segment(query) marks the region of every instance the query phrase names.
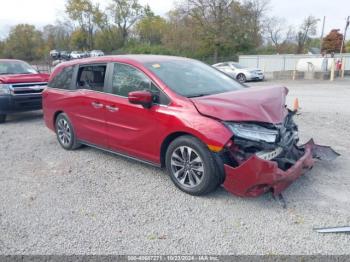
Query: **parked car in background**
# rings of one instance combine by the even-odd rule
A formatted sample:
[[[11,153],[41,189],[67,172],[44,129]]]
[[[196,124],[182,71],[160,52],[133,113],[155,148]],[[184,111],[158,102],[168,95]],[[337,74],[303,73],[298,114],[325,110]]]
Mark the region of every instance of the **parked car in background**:
[[[91,57],[91,52],[89,51],[85,51],[81,53],[81,58],[86,58]]]
[[[70,52],[64,51],[55,50],[51,50],[50,53],[50,57],[54,60],[63,60],[67,61],[70,60],[71,57]]]
[[[84,54],[82,52],[78,51],[72,51],[70,54],[71,59],[79,59],[83,58]]]
[[[225,62],[221,63],[215,64],[212,66],[223,72],[238,80],[239,82],[243,83],[247,81],[263,81],[264,79],[264,74],[262,70],[255,68],[249,68],[241,65],[235,62]]]
[[[90,56],[93,57],[97,57],[104,56],[105,55],[103,51],[99,50],[93,50],[90,52]]]
[[[71,54],[67,51],[61,51],[60,54],[60,59],[63,60],[67,61],[71,59]]]
[[[56,50],[51,50],[49,54],[51,58],[52,57],[54,59],[59,59],[60,55],[60,51]]]
[[[34,68],[24,61],[16,60],[8,60],[0,59],[0,124],[6,121],[6,115],[13,113],[27,111],[38,110],[42,108],[42,98],[41,93],[47,85],[49,74],[42,74],[37,72]]]
[[[276,196],[307,170],[312,168],[315,158],[333,159],[338,155],[329,148],[316,145],[312,140],[304,145],[299,145],[298,128],[292,119],[295,113],[286,108],[286,97],[288,90],[284,87],[269,87],[247,88],[227,75],[199,61],[176,57],[144,55],[128,55],[126,56],[113,56],[76,60],[58,65],[52,74],[47,88],[43,94],[44,119],[47,126],[55,132],[59,143],[66,150],[76,149],[82,144],[88,145],[167,169],[170,177],[176,186],[185,192],[194,195],[202,195],[212,191],[222,184],[229,192],[241,196],[257,196],[272,190]]]

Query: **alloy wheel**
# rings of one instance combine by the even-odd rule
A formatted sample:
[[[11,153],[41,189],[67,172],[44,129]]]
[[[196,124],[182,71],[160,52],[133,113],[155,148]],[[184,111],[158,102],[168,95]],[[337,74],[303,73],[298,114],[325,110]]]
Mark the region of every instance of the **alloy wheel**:
[[[174,176],[179,183],[183,186],[189,188],[193,188],[199,185],[202,181],[204,177],[205,170],[204,169],[204,164],[201,158],[197,152],[193,149],[187,146],[181,146],[174,150],[171,157],[171,169]]]
[[[69,146],[70,142],[71,144],[72,134],[71,129],[67,120],[62,118],[62,119],[59,120],[57,124],[57,129],[58,137],[61,143],[65,146]]]
[[[241,83],[242,83],[246,82],[246,78],[244,74],[239,74],[237,78],[237,80]]]

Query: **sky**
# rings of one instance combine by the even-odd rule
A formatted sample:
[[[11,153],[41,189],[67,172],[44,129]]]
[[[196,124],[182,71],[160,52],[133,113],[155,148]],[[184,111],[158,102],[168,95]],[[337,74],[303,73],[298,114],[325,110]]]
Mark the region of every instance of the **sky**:
[[[299,26],[303,19],[309,15],[312,15],[322,20],[325,15],[326,17],[325,33],[329,32],[333,28],[344,30],[346,17],[350,14],[350,0],[270,0],[270,8],[269,15],[281,17],[286,19],[288,24]],[[5,38],[11,26],[21,23],[29,23],[41,27],[47,24],[54,23],[56,19],[63,15],[65,0],[1,0],[0,23],[0,39]],[[174,0],[139,0],[141,4],[149,4],[153,11],[159,15],[165,15],[174,5]],[[111,0],[95,0],[103,5]],[[318,34],[321,35],[322,21],[319,24]],[[350,39],[350,33],[349,31],[347,39]]]

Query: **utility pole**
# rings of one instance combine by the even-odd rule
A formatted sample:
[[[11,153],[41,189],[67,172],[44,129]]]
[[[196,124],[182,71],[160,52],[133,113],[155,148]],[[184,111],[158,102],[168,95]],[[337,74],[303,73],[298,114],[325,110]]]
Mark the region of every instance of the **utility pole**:
[[[346,38],[347,30],[350,24],[350,16],[348,16],[347,19],[345,28],[344,32],[343,39],[340,51],[340,56],[343,52],[344,44],[346,40]]]
[[[320,52],[322,55],[322,48],[323,44],[324,32],[325,28],[326,16],[324,16],[323,20],[323,24],[322,29],[320,41]]]
[[[346,22],[346,24],[344,32],[343,39],[340,51],[341,67],[341,72],[340,72],[341,74],[341,78],[344,78],[345,72],[345,61],[346,61],[343,57],[342,55],[344,46],[346,39],[347,30],[350,24],[350,16],[348,16]]]

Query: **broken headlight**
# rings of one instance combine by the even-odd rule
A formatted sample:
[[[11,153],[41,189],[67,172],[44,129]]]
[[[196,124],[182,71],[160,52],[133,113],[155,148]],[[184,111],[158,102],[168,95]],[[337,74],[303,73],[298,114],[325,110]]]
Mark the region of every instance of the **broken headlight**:
[[[227,127],[233,132],[235,136],[245,139],[259,142],[261,141],[269,143],[275,143],[277,140],[279,134],[278,130],[269,129],[255,124],[239,123],[226,123]]]
[[[11,93],[10,90],[10,85],[6,84],[0,84],[0,95],[6,95]]]

